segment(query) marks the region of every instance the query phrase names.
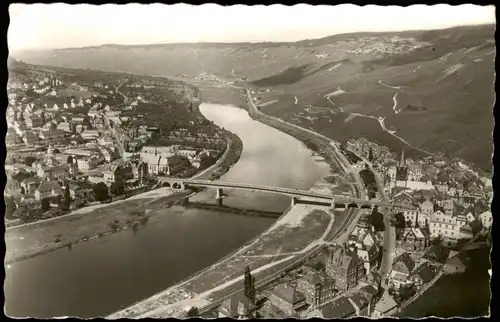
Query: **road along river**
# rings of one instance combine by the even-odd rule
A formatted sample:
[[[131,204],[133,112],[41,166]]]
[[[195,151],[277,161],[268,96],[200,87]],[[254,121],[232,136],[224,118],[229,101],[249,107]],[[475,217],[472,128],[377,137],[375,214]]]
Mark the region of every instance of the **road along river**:
[[[160,214],[151,218],[148,224],[137,232],[127,230],[98,239],[76,245],[70,250],[64,249],[6,266],[5,295],[5,311],[8,316],[43,318],[65,316],[90,317],[105,316],[162,290],[186,278],[196,272],[216,262],[263,232],[273,224],[274,219],[242,216],[222,212],[194,209],[185,210],[166,209]],[[328,164],[315,161],[309,150],[299,141],[275,129],[251,119],[245,110],[230,106],[207,104],[202,104],[200,108],[205,117],[220,126],[238,135],[243,143],[243,150],[240,160],[220,180],[304,189],[308,190],[318,180],[329,173]],[[277,195],[228,190],[224,203],[229,206],[272,211],[284,211],[290,204],[289,198]],[[207,190],[193,197],[193,201],[214,202],[215,191]]]

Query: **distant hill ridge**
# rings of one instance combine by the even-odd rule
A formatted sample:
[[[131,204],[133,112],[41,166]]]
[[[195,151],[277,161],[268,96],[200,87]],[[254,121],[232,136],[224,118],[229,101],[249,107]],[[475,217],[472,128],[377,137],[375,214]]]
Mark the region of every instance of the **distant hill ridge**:
[[[132,45],[118,44],[106,44],[94,46],[72,47],[53,49],[51,51],[66,51],[105,48],[115,48],[119,49],[136,48],[195,48],[220,48],[246,46],[257,48],[270,48],[278,46],[288,46],[311,47],[325,45],[340,41],[352,40],[362,37],[389,37],[393,36],[406,37],[417,37],[424,41],[431,41],[438,37],[442,37],[443,33],[448,32],[456,33],[462,31],[469,33],[478,33],[477,35],[480,39],[485,33],[488,34],[495,31],[495,24],[484,24],[486,25],[466,26],[461,26],[444,29],[434,30],[418,30],[379,32],[361,32],[337,34],[316,39],[306,39],[294,42],[204,42],[182,43],[143,44]],[[464,39],[454,39],[455,41]]]

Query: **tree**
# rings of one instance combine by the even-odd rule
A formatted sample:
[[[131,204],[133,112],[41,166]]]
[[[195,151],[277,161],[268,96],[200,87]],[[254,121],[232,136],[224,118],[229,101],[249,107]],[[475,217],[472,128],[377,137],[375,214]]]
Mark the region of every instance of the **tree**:
[[[24,164],[28,166],[31,166],[36,160],[36,158],[32,156],[27,156],[24,160]]]
[[[252,278],[249,266],[246,266],[244,276],[244,295],[248,298],[250,299],[251,297],[250,298],[252,291],[251,292],[252,287]]]
[[[401,229],[405,229],[406,227],[406,223],[405,218],[402,212],[399,212],[394,215],[395,220],[395,224],[394,224],[396,228]]]
[[[383,214],[382,214],[376,210],[375,208],[369,216],[368,215],[368,220],[370,224],[374,227],[375,231],[384,231],[385,229]]]
[[[21,187],[21,194],[25,195],[24,194],[26,193],[24,187]]]
[[[116,195],[122,194],[124,191],[124,185],[122,181],[120,180],[118,181],[116,181],[111,184],[110,189],[111,194]]]
[[[43,198],[41,201],[41,205],[43,210],[45,211],[49,209],[50,209],[50,200],[51,202],[50,198]]]
[[[436,246],[441,246],[443,241],[443,238],[440,236],[436,237],[431,240],[431,245]]]
[[[108,199],[109,198],[109,194],[108,187],[103,182],[99,182],[92,187],[95,197],[97,201],[104,201]]]
[[[65,185],[64,196],[63,205],[65,209],[69,209],[70,207],[71,202],[71,198],[69,186],[69,183],[66,183]]]
[[[16,209],[17,209],[16,204],[13,198],[11,197],[6,197],[5,200],[5,215],[7,219],[13,219],[14,217],[13,215]]]
[[[74,161],[72,156],[70,154],[67,159],[67,164],[72,164],[73,162]]]
[[[371,163],[373,160],[373,150],[374,149],[370,148],[369,153],[369,158],[368,158]]]
[[[250,281],[251,281],[250,285],[252,286],[250,287],[248,297],[253,304],[255,304],[256,297],[255,282],[255,278],[256,277],[252,276]]]
[[[187,317],[198,317],[200,315],[197,307],[192,307],[188,310],[187,315]]]

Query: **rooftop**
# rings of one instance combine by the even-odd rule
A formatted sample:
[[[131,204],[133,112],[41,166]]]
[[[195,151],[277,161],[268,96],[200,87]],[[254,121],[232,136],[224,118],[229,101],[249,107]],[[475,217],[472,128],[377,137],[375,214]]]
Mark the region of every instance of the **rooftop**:
[[[284,283],[275,287],[272,291],[273,294],[284,300],[289,303],[294,304],[298,303],[303,300],[305,299],[303,295],[304,294],[302,294],[296,290],[296,288],[286,283]]]

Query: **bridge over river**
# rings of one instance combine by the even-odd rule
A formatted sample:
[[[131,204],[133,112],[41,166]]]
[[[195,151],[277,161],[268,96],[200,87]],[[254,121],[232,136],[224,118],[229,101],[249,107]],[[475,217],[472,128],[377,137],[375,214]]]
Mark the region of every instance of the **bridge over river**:
[[[395,204],[373,199],[362,199],[340,195],[326,194],[296,189],[271,186],[242,183],[218,181],[183,179],[167,177],[158,177],[163,186],[171,187],[175,189],[189,189],[189,187],[193,187],[212,188],[217,189],[216,199],[218,204],[222,206],[222,201],[224,197],[224,193],[223,189],[230,189],[247,190],[259,192],[273,193],[292,197],[291,201],[292,206],[298,203],[305,203],[329,205],[334,209],[358,208],[361,209],[372,209],[375,207],[379,207],[405,209],[410,209],[407,205]]]

